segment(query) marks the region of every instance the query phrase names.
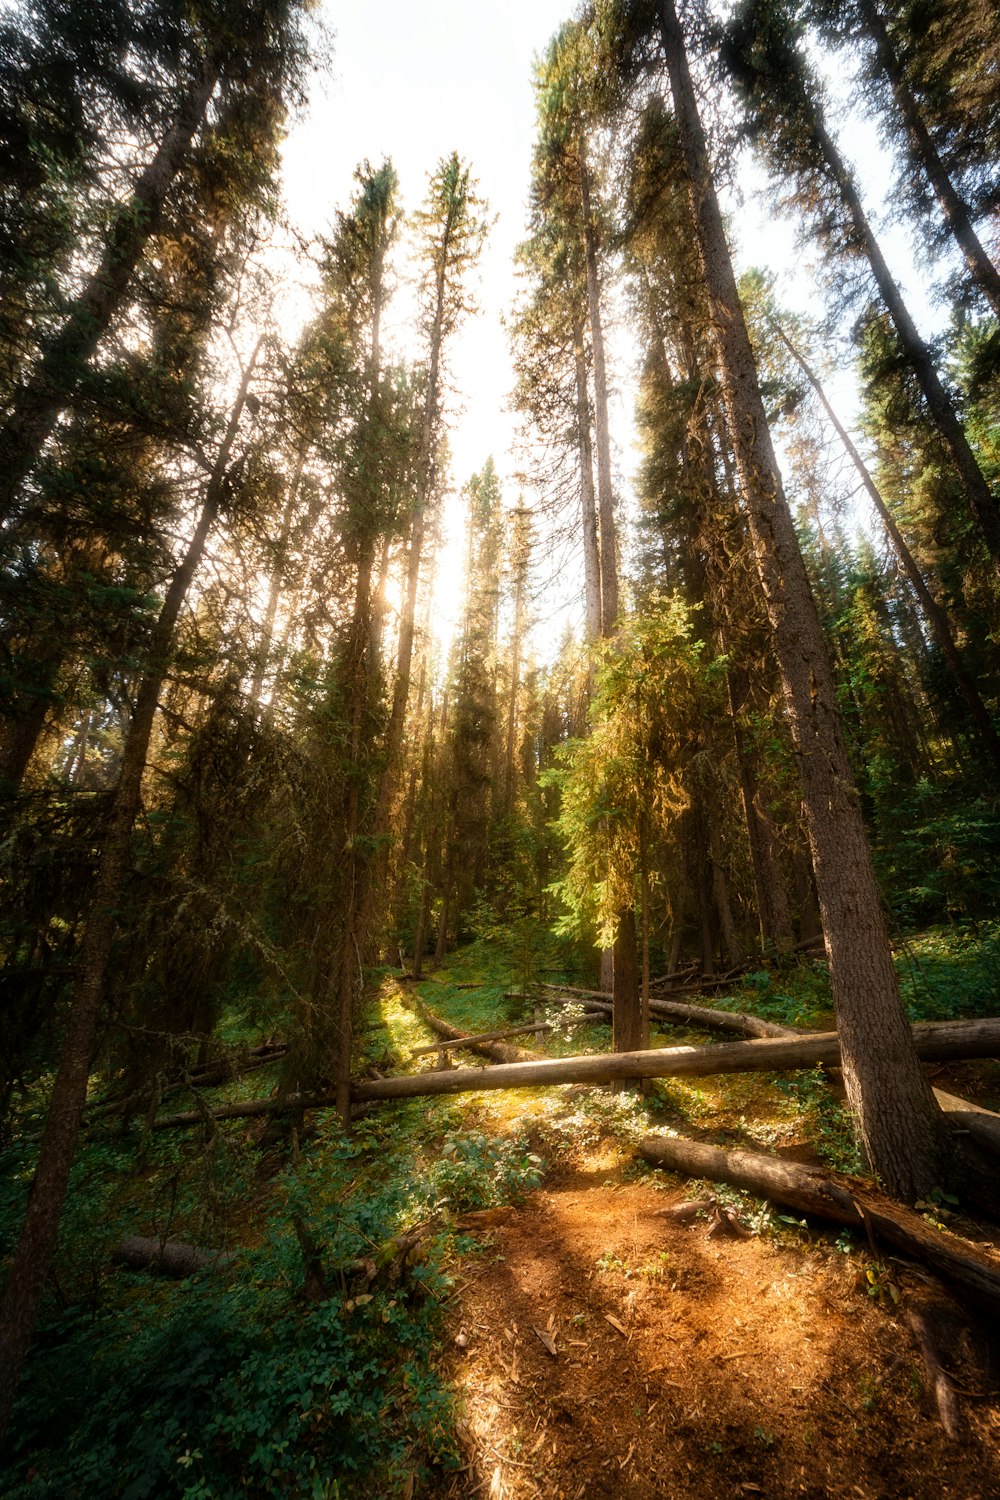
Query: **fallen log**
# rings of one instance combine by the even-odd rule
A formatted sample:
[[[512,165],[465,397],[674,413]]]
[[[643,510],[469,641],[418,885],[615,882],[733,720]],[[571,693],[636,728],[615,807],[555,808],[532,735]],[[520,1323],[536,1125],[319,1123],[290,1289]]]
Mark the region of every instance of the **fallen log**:
[[[933,1093],[941,1110],[946,1114],[953,1129],[966,1132],[977,1143],[995,1154],[1000,1154],[1000,1115],[981,1106],[935,1088]],[[751,1037],[772,1036],[799,1037],[821,1035],[817,1032],[771,1023],[746,1013],[726,1012],[689,1005],[670,1006],[677,1014],[707,1028],[736,1031]]]
[[[485,1033],[473,1034],[461,1034],[450,1040],[445,1040],[410,1050],[410,1057],[414,1058],[438,1052],[463,1048],[476,1049],[484,1043],[496,1041],[527,1034],[538,1034],[551,1032],[554,1028],[551,1023],[535,1022]]]
[[[674,1021],[709,1029],[719,1029],[753,1037],[771,1037],[808,1035],[799,1029],[780,1025],[748,1013],[719,1011],[708,1007],[650,997],[649,1006],[651,1018]],[[613,1007],[609,1004],[601,1007],[610,1014]],[[552,1003],[560,1003],[560,997],[553,997]]]
[[[703,993],[707,990],[743,983],[743,976],[726,977],[721,975],[719,978],[706,979],[693,984],[682,985],[670,991],[671,996]],[[614,998],[610,991],[585,989],[578,987],[540,983],[539,988],[560,995],[570,996],[575,998],[610,1001]],[[654,994],[651,998],[651,1003],[657,1003],[661,997]]]
[[[753,1152],[728,1150],[679,1138],[647,1137],[639,1145],[639,1154],[649,1163],[690,1176],[735,1186],[807,1215],[867,1232],[878,1247],[889,1247],[925,1264],[995,1316],[1000,1317],[1000,1260],[968,1242],[931,1228],[917,1213],[894,1203],[852,1179],[836,1179],[818,1169]]]
[[[425,1073],[357,1081],[352,1090],[352,1098],[359,1101],[510,1088],[543,1087],[559,1083],[601,1083],[619,1079],[702,1076],[734,1072],[783,1071],[840,1064],[838,1034],[831,1032],[723,1043],[541,1060],[482,1068],[464,1068],[445,1073]],[[917,1024],[912,1028],[918,1056],[928,1060],[1000,1056],[1000,1017],[982,1020]]]
[[[482,1039],[475,1041],[466,1040],[462,1031],[434,1014],[418,997],[414,997],[414,1005],[421,1018],[429,1028],[448,1041],[463,1041],[464,1047],[477,1051],[501,1064],[516,1064],[536,1061],[540,1057],[537,1052],[507,1045],[502,1042]]]
[[[934,1088],[934,1095],[940,1107],[948,1117],[950,1125],[957,1131],[965,1131],[978,1144],[995,1154],[1000,1154],[1000,1115],[974,1103]]]
[[[130,1236],[120,1242],[112,1252],[112,1260],[129,1268],[167,1276],[183,1278],[209,1266],[218,1267],[227,1265],[233,1258],[232,1253],[206,1249],[179,1241],[152,1237]]]
[[[262,1068],[283,1057],[287,1051],[287,1044],[274,1044],[268,1043],[245,1052],[212,1059],[205,1063],[193,1066],[182,1076],[174,1078],[159,1091],[161,1099],[193,1087],[209,1087],[230,1081],[247,1073]],[[88,1118],[95,1119],[122,1111],[130,1105],[139,1102],[148,1102],[153,1091],[149,1087],[116,1097],[96,1102],[88,1108]]]

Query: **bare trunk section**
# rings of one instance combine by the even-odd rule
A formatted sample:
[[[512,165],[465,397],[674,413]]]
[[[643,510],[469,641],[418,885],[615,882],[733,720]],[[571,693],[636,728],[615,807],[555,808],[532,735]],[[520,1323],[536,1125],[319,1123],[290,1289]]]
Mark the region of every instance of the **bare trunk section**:
[[[583,321],[581,317],[574,320],[573,338],[576,387],[576,408],[581,490],[581,525],[584,561],[586,634],[589,645],[601,636],[601,574],[590,423],[590,414],[584,342]]]
[[[614,633],[618,612],[617,554],[611,467],[608,398],[597,251],[597,231],[592,212],[590,176],[584,141],[581,137],[579,148],[581,193],[587,293],[594,381],[594,427],[597,458],[597,495],[600,530],[601,597],[601,633],[606,637]]]
[[[121,768],[110,810],[76,967],[78,976],[74,986],[54,1084],[21,1233],[11,1264],[0,1314],[0,1441],[6,1427],[53,1257],[61,1212],[83,1113],[121,897],[151,735],[176,623],[224,495],[229,461],[259,350],[259,345],[247,367],[204,498],[199,519],[183,559],[173,574],[149,641],[146,671],[140,683],[133,715],[125,740]]]
[[[742,803],[750,848],[762,942],[766,949],[770,944],[779,952],[789,952],[794,940],[785,884],[774,854],[773,829],[760,810],[758,784],[750,762],[743,730],[739,717],[743,704],[737,703],[735,673],[731,668],[726,675],[727,692],[732,732],[736,754]],[[740,673],[740,681],[745,699],[745,673]]]
[[[173,123],[140,176],[130,197],[114,217],[103,256],[60,330],[27,381],[14,396],[11,411],[0,434],[0,521],[7,521],[16,510],[21,485],[30,474],[58,418],[125,299],[144,248],[158,228],[167,195],[203,120],[219,75],[218,64],[206,63],[190,84]]]
[[[642,1046],[642,1018],[636,936],[635,913],[630,909],[620,913],[613,952],[613,1046],[616,1053],[625,1053],[637,1050]]]
[[[773,452],[750,343],[741,308],[674,0],[660,0],[661,32],[707,286],[730,429],[760,580],[768,609],[802,787],[837,1014],[847,1094],[868,1159],[896,1197],[913,1200],[941,1181],[941,1118],[919,1063],[901,1004],[885,921],[852,775],[836,711],[836,698],[823,636]]]

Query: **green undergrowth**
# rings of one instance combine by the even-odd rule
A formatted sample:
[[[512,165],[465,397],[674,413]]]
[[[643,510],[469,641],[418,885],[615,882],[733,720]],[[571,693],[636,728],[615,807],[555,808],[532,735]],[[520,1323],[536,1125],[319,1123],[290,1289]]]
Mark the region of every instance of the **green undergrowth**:
[[[860,1168],[846,1114],[818,1071],[787,1076],[753,1075],[653,1081],[644,1095],[574,1087],[397,1102],[372,1110],[345,1139],[330,1112],[311,1115],[302,1138],[232,1121],[215,1132],[145,1132],[139,1119],[124,1130],[107,1120],[89,1129],[75,1165],[57,1260],[36,1345],[16,1411],[0,1492],[14,1500],[48,1496],[124,1499],[236,1500],[240,1495],[367,1498],[419,1494],[433,1474],[459,1464],[441,1334],[463,1258],[479,1252],[459,1223],[461,1214],[518,1200],[550,1171],[571,1170],[664,1181],[635,1158],[635,1144],[651,1128],[766,1149],[809,1142],[823,1162],[843,1172]],[[929,931],[900,949],[899,962],[907,1008],[915,1018],[985,1014],[995,1009],[1000,969],[1000,928]],[[468,1030],[490,1030],[525,1018],[505,951],[481,940],[459,951],[418,990],[431,1009]],[[826,967],[804,962],[760,971],[716,1004],[803,1026],[830,1024]],[[394,1072],[430,1065],[410,1053],[433,1039],[411,1003],[412,990],[386,975],[364,1026],[362,1067]],[[113,1264],[112,1248],[129,1233],[186,1240],[233,1256],[180,1283],[126,1271]],[[0,1257],[10,1253],[30,1180],[38,1114],[29,1108],[0,1165]],[[607,1049],[609,1030],[569,1019],[569,1025],[525,1044],[549,1055]],[[205,1094],[208,1103],[274,1089],[274,1073],[265,1069]],[[391,1274],[396,1237],[421,1230],[420,1252],[402,1276]],[[796,1236],[799,1226],[748,1202],[745,1209],[757,1230]],[[653,1044],[709,1039],[708,1035],[663,1028]],[[236,1016],[226,1039],[242,1047],[257,1039]],[[359,1280],[358,1263],[376,1269]]]
[[[414,1101],[363,1121],[344,1139],[330,1113],[317,1113],[303,1139],[281,1149],[256,1143],[252,1131],[228,1125],[209,1142],[162,1132],[143,1142],[138,1128],[121,1140],[95,1131],[88,1137],[74,1170],[56,1276],[12,1425],[13,1444],[0,1489],[5,1496],[228,1499],[246,1495],[321,1497],[406,1495],[434,1470],[456,1465],[451,1392],[439,1367],[441,1324],[459,1255],[474,1253],[474,1243],[456,1229],[457,1214],[513,1201],[539,1182],[543,1164],[523,1133],[475,1130],[462,1103]],[[232,1258],[179,1283],[117,1269],[110,1256],[117,1241],[131,1233],[178,1238],[234,1253]],[[0,1202],[0,1250],[12,1245],[32,1160],[24,1146],[7,1151]],[[393,1000],[369,1032],[369,1047],[406,1030],[418,1041],[422,1031]],[[416,1260],[399,1275],[397,1236],[420,1230]],[[306,1256],[319,1262],[322,1290],[307,1276]]]

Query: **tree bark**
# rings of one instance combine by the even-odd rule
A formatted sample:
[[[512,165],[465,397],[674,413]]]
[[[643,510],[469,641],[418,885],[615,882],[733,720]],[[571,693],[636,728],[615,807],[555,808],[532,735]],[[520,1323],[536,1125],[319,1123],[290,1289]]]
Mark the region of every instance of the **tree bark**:
[[[739,1150],[730,1151],[678,1138],[648,1137],[638,1147],[642,1158],[665,1169],[735,1186],[803,1213],[869,1233],[877,1245],[889,1246],[925,1264],[961,1290],[963,1294],[995,1316],[1000,1316],[1000,1262],[974,1245],[931,1228],[919,1215],[892,1202],[853,1180],[838,1181],[822,1171],[761,1154]]]
[[[245,372],[206,491],[198,521],[182,561],[173,574],[149,642],[146,671],[140,683],[133,715],[125,740],[121,768],[102,845],[79,954],[75,984],[32,1186],[0,1309],[0,1441],[6,1428],[54,1252],[60,1217],[84,1108],[121,897],[151,735],[176,623],[224,496],[229,461],[259,350],[259,344]]]
[[[0,433],[0,521],[6,522],[16,510],[21,485],[31,472],[58,418],[124,301],[145,246],[158,229],[166,197],[201,124],[219,76],[218,63],[206,62],[189,86],[174,121],[136,183],[131,196],[116,212],[102,257],[61,328],[27,380],[13,397],[10,414]]]
[[[620,913],[613,952],[613,1046],[615,1051],[623,1053],[634,1051],[642,1046],[642,1016],[637,951],[635,915],[631,908]]]
[[[129,1268],[172,1277],[187,1277],[207,1267],[223,1267],[232,1261],[233,1254],[219,1250],[210,1250],[175,1240],[164,1240],[154,1237],[130,1236],[119,1243],[111,1256],[114,1261]]]
[[[673,0],[660,0],[661,32],[707,286],[730,430],[760,579],[768,609],[801,782],[830,967],[847,1094],[869,1162],[895,1196],[912,1200],[942,1181],[940,1115],[919,1065],[900,1000],[887,932],[856,791],[837,714],[836,697],[822,631],[778,471],[709,163],[706,145]]]

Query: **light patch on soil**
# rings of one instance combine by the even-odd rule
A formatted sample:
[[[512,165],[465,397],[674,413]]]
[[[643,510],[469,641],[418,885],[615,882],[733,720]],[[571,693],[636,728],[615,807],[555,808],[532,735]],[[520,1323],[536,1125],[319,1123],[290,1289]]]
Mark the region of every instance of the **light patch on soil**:
[[[956,1327],[945,1356],[961,1388],[965,1434],[959,1443],[947,1439],[926,1391],[919,1354],[904,1318],[907,1273],[901,1273],[902,1306],[876,1304],[857,1287],[859,1257],[844,1257],[828,1239],[785,1248],[767,1237],[711,1238],[707,1219],[685,1228],[662,1213],[691,1190],[625,1181],[616,1164],[591,1159],[583,1170],[567,1173],[521,1206],[468,1217],[483,1253],[464,1258],[451,1329],[450,1373],[458,1393],[464,1469],[439,1480],[441,1500],[616,1497],[729,1500],[733,1497],[859,1497],[863,1500],[985,1500],[1000,1495],[1000,1395],[996,1346],[989,1350],[980,1329]]]

